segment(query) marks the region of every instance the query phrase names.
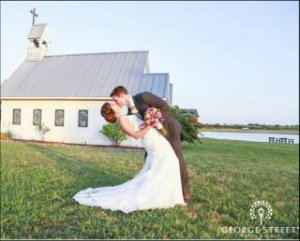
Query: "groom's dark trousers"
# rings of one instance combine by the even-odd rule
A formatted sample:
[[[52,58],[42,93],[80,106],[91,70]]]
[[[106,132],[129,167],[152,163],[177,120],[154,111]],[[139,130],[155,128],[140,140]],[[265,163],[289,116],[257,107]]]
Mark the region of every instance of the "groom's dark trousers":
[[[165,137],[171,145],[179,160],[181,179],[182,185],[183,195],[190,194],[189,186],[188,181],[188,174],[185,160],[184,160],[181,142],[180,134],[182,130],[182,127],[179,121],[170,113],[169,109],[169,105],[163,100],[159,97],[149,92],[145,92],[132,96],[135,106],[138,110],[140,115],[143,117],[146,110],[150,107],[155,107],[160,109],[163,114],[165,121],[162,123],[164,128],[168,131]]]

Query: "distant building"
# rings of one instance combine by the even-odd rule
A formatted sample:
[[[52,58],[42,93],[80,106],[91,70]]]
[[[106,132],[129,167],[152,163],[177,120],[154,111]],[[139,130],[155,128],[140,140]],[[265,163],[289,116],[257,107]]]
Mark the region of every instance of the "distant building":
[[[33,25],[27,39],[28,44],[26,59],[1,86],[1,133],[9,130],[13,133],[16,139],[33,140],[42,140],[41,134],[38,129],[38,124],[42,123],[51,130],[45,135],[45,141],[72,143],[111,145],[110,139],[98,132],[106,122],[100,114],[101,107],[105,101],[112,100],[109,96],[114,87],[121,85],[125,86],[132,95],[144,91],[148,91],[164,99],[171,105],[172,101],[172,86],[169,81],[169,73],[149,73],[148,51],[138,51],[80,54],[60,55],[49,56],[49,33],[47,24]],[[124,145],[140,145],[134,139],[130,138]]]
[[[192,121],[199,122],[199,115],[197,109],[179,109],[182,111],[183,115],[191,116],[192,117]]]

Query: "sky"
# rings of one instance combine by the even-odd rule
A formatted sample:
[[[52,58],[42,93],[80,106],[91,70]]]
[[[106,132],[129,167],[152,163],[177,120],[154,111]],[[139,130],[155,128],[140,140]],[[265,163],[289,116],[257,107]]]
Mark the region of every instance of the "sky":
[[[50,55],[145,50],[149,51],[150,70],[154,73],[169,73],[173,89],[173,104],[183,108],[197,109],[200,116],[199,121],[203,123],[236,124],[246,124],[250,123],[290,125],[299,123],[299,1],[293,1],[235,1],[231,2],[219,1],[208,2],[198,1],[154,2],[156,1],[130,2],[79,1],[61,2],[45,1],[11,2],[1,1],[1,83],[11,75],[26,58],[27,39],[32,23],[31,9],[36,8],[38,15],[36,23],[48,23],[50,35]]]

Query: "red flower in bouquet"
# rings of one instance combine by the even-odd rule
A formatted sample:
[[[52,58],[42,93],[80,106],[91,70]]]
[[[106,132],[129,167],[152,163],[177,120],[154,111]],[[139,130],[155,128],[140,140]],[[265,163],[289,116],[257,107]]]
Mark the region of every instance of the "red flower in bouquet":
[[[161,112],[158,108],[153,107],[149,107],[146,111],[144,115],[144,119],[146,124],[150,126],[155,127],[157,123],[156,121],[158,120],[161,124],[164,120],[164,119]]]

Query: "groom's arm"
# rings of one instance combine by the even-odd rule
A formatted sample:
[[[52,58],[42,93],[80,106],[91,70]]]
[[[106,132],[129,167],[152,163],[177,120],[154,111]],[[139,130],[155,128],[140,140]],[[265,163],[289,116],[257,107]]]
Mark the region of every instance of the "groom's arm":
[[[149,106],[158,108],[163,112],[167,112],[169,111],[169,107],[168,103],[159,97],[149,92],[143,92],[141,95],[142,99],[145,104]]]

